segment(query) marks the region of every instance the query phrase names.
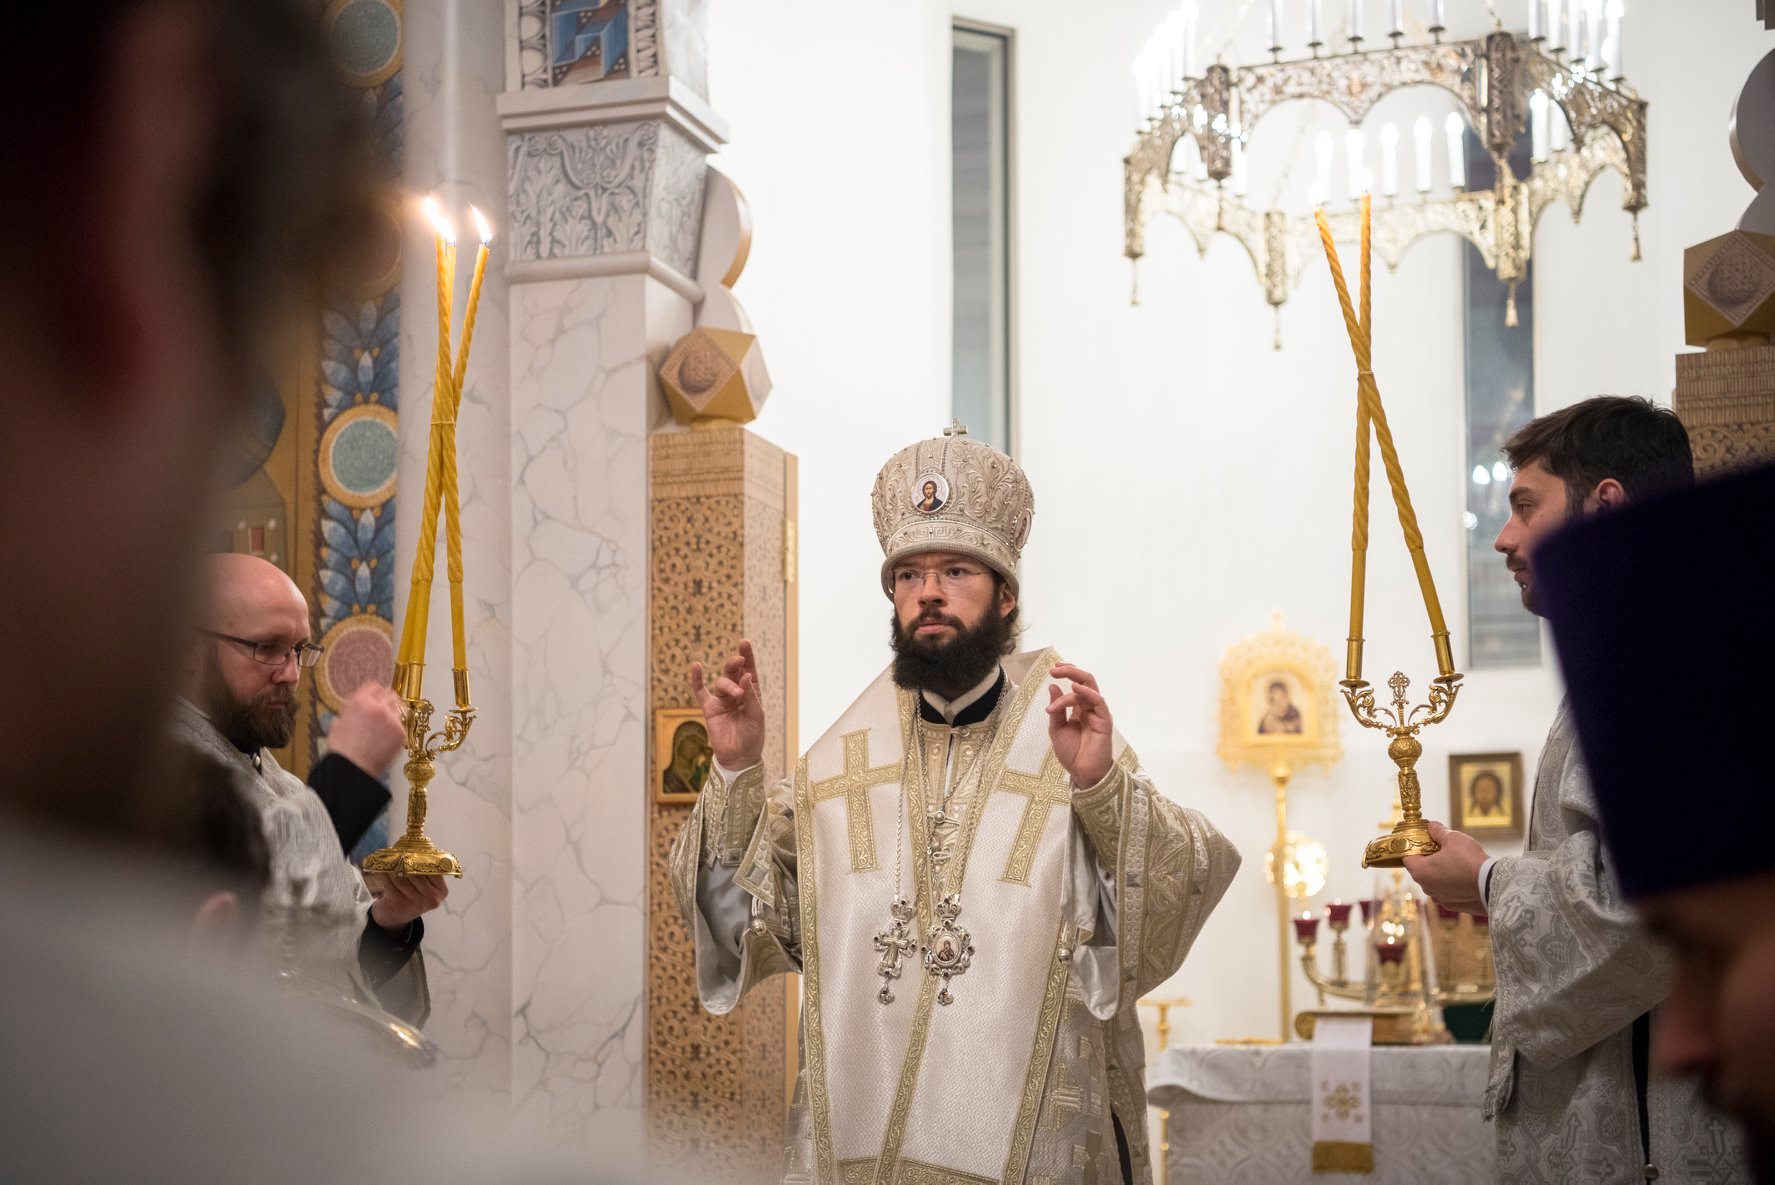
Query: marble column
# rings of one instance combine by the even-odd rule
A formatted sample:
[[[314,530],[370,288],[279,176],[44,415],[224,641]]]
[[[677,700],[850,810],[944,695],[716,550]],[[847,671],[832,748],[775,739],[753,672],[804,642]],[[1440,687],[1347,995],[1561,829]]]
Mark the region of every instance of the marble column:
[[[508,39],[506,91],[497,104],[506,146],[509,367],[511,751],[511,1086],[520,1131],[591,1150],[640,1143],[644,1118],[648,737],[648,437],[666,418],[654,371],[673,343],[690,329],[701,288],[694,282],[707,155],[724,141],[724,129],[705,105],[700,4],[521,0]]]

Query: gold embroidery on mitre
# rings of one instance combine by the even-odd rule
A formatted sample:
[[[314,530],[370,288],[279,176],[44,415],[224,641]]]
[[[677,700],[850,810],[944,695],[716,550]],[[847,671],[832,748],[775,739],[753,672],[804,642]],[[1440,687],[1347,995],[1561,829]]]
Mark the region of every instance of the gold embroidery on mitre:
[[[881,573],[883,589],[892,597],[892,567],[903,558],[923,552],[950,551],[973,556],[998,571],[1016,592],[1018,562],[1033,523],[1034,497],[1025,473],[1010,457],[985,443],[968,437],[959,422],[940,436],[911,445],[892,456],[879,472],[872,493],[873,523],[885,557]],[[927,482],[938,486],[935,498],[923,493]]]

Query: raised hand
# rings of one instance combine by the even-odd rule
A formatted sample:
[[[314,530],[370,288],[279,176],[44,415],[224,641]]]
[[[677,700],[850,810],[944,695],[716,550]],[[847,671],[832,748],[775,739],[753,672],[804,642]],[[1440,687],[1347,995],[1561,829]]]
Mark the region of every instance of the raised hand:
[[[741,639],[737,653],[726,660],[720,673],[706,683],[703,663],[693,663],[690,674],[693,688],[707,723],[710,742],[716,759],[726,770],[738,772],[762,761],[766,727],[755,657],[750,641]]]
[[[1050,740],[1057,758],[1078,790],[1094,786],[1109,773],[1112,763],[1113,721],[1094,676],[1073,664],[1059,663],[1052,668],[1051,676],[1071,681],[1071,690],[1066,692],[1054,685],[1049,686],[1048,725]]]

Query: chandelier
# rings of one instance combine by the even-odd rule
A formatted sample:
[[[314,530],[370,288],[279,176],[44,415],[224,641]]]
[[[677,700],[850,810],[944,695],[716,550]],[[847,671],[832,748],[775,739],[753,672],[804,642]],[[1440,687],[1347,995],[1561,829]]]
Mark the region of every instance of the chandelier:
[[[1494,31],[1480,38],[1445,41],[1445,0],[1428,0],[1427,40],[1406,44],[1407,0],[1387,0],[1391,17],[1385,45],[1364,37],[1364,0],[1347,0],[1340,53],[1327,53],[1321,0],[1306,0],[1307,57],[1283,60],[1283,0],[1268,0],[1269,62],[1232,68],[1220,62],[1196,70],[1196,0],[1187,0],[1155,34],[1134,66],[1139,136],[1125,163],[1125,254],[1139,266],[1149,220],[1160,212],[1180,219],[1204,256],[1216,233],[1231,235],[1248,251],[1279,325],[1280,311],[1318,240],[1311,214],[1259,208],[1246,200],[1246,159],[1252,127],[1274,107],[1298,99],[1329,103],[1349,120],[1344,149],[1349,206],[1325,211],[1335,237],[1353,241],[1359,225],[1355,199],[1373,193],[1373,248],[1394,269],[1412,243],[1431,233],[1453,233],[1469,241],[1508,289],[1506,324],[1517,325],[1515,290],[1526,274],[1536,223],[1547,206],[1562,198],[1576,224],[1591,180],[1607,168],[1623,177],[1623,206],[1633,217],[1632,259],[1639,259],[1638,212],[1646,206],[1646,102],[1626,83],[1621,66],[1621,0],[1530,0],[1527,38],[1505,31],[1493,11]],[[1414,86],[1440,87],[1457,100],[1440,131],[1420,115],[1407,145],[1393,122],[1380,128],[1373,169],[1363,120],[1386,95]],[[1322,132],[1315,146],[1314,206],[1330,204],[1335,142]],[[1469,186],[1465,139],[1469,127],[1492,160],[1495,181]],[[1528,171],[1519,177],[1509,158],[1522,136],[1529,136]],[[1195,143],[1195,167],[1179,169],[1173,160],[1186,140]],[[1439,138],[1446,161],[1446,188],[1433,185]],[[1405,150],[1411,150],[1410,193],[1400,185]]]

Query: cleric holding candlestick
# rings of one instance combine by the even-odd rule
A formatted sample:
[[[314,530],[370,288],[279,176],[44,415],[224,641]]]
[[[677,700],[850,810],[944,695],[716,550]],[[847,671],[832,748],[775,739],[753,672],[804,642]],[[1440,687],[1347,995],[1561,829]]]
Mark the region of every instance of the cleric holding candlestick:
[[[1199,814],[1159,794],[1113,726],[1107,701],[1094,676],[1047,651],[1013,654],[1019,608],[1018,560],[1033,518],[1033,493],[1020,467],[957,426],[894,454],[875,480],[872,517],[883,549],[882,587],[892,602],[892,661],[773,791],[765,783],[766,722],[755,655],[745,640],[712,678],[695,664],[690,679],[708,721],[716,768],[672,852],[672,881],[693,939],[701,1000],[712,1013],[726,1013],[756,984],[781,971],[805,973],[801,1032],[804,1072],[789,1125],[787,1177],[797,1180],[897,1179],[915,1165],[922,1179],[1150,1183],[1139,997],[1172,976],[1239,864],[1238,852]]]
[[[277,764],[269,750],[289,743],[293,732],[297,686],[306,657],[319,651],[310,641],[306,598],[282,571],[265,560],[242,554],[211,555],[206,564],[208,604],[187,653],[186,688],[176,705],[174,727],[179,739],[235,767],[262,815],[271,858],[272,882],[265,896],[267,944],[293,951],[307,974],[349,995],[373,994],[384,1008],[416,1024],[430,1011],[419,944],[423,935],[422,915],[440,906],[448,892],[444,877],[375,876],[373,887],[346,859],[334,824],[319,795]],[[350,726],[371,735],[375,756],[361,758],[386,766],[392,757],[385,728],[373,734],[355,714]],[[359,735],[343,737],[358,755]]]
[[[1568,709],[1562,702],[1541,752],[1524,854],[1490,859],[1476,841],[1433,820],[1427,825],[1442,850],[1404,862],[1415,881],[1443,907],[1489,915],[1497,983],[1491,1074],[1482,1110],[1496,1124],[1500,1180],[1509,1182],[1742,1181],[1745,1168],[1721,1118],[1701,1104],[1692,1085],[1649,1073],[1647,1057],[1651,1015],[1670,990],[1669,956],[1633,925],[1599,829],[1597,808]],[[1502,449],[1513,470],[1509,520],[1495,541],[1529,611],[1540,614],[1535,558],[1539,545],[1566,525],[1694,482],[1687,432],[1672,413],[1640,398],[1596,397],[1539,418],[1522,428]]]
[[[1769,792],[1766,716],[1775,643],[1766,615],[1775,562],[1769,523],[1775,520],[1775,467],[1710,483],[1563,533],[1543,549],[1543,595],[1620,889],[1642,921],[1674,950],[1675,984],[1657,1012],[1650,1053],[1656,1070],[1694,1077],[1707,1098],[1742,1121],[1757,1180],[1775,1183],[1775,875],[1775,800]],[[1696,791],[1675,810],[1668,803],[1673,785]]]

